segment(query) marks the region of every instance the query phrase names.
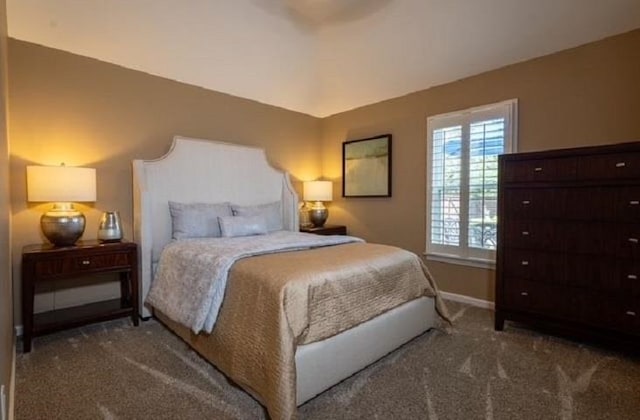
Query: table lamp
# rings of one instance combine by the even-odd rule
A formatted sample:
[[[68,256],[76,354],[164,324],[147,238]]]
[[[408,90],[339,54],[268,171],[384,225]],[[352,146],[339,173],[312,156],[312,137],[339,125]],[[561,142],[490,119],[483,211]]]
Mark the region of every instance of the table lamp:
[[[74,208],[73,202],[96,202],[96,170],[92,168],[70,167],[63,165],[57,166],[27,166],[27,198],[29,202],[54,202],[53,208],[42,215],[40,221],[43,234],[54,246],[72,246],[82,235],[85,228],[85,216]]]
[[[328,209],[324,206],[323,202],[328,201],[332,201],[332,181],[308,181],[303,183],[303,200],[314,202],[309,212],[309,218],[315,227],[322,227],[326,221],[328,216]]]

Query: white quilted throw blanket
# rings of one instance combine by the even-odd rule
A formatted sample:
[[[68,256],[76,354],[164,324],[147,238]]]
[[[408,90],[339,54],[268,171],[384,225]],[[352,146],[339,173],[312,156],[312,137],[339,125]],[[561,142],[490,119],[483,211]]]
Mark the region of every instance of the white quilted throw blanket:
[[[278,231],[265,235],[229,238],[208,238],[190,239],[175,241],[167,245],[162,252],[156,276],[152,284],[146,302],[164,313],[170,318],[190,328],[196,333],[203,331],[210,333],[213,329],[224,297],[229,270],[237,259],[276,252],[291,251],[355,242],[364,242],[360,239],[348,236],[322,236],[296,232]]]

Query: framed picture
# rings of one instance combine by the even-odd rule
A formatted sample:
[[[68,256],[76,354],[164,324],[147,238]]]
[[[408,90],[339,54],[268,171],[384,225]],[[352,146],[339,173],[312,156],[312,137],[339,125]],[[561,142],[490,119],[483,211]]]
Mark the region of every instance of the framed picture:
[[[342,187],[342,197],[391,197],[391,152],[392,138],[391,133],[379,136],[358,140],[343,142]]]

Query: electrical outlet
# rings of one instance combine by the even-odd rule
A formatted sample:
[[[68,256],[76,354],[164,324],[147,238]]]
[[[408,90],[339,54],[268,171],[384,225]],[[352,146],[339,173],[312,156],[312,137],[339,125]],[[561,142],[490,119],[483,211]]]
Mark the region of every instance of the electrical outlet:
[[[5,385],[1,385],[3,386],[0,386],[0,416],[1,420],[7,420],[7,405],[5,389]]]

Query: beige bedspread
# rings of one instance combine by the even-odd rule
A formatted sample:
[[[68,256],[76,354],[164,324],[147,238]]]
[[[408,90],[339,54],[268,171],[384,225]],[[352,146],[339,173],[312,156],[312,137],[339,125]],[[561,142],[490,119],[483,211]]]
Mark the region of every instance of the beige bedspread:
[[[354,243],[323,248],[251,257],[237,261],[231,269],[228,286],[217,324],[211,334],[195,334],[179,324],[163,319],[166,323],[232,379],[265,404],[272,419],[290,419],[296,417],[296,382],[295,349],[297,344],[305,344],[324,339],[357,325],[413,299],[423,296],[435,297],[436,309],[442,317],[447,318],[446,310],[438,295],[435,283],[420,259],[414,254],[398,248],[376,244]]]

